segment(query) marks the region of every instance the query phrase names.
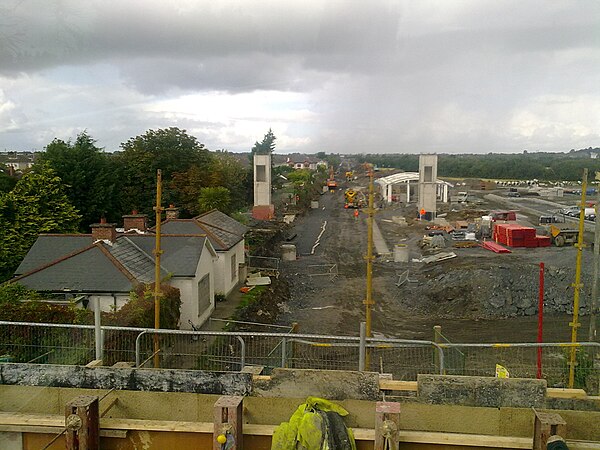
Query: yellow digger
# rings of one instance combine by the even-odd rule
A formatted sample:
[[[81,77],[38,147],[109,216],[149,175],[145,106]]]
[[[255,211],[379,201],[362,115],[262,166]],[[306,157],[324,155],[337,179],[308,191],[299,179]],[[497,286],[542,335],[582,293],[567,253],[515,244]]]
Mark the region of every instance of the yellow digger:
[[[562,229],[551,223],[549,227],[550,234],[552,238],[552,242],[558,247],[562,247],[566,244],[574,245],[578,240],[579,232],[577,229],[568,229],[564,228]]]

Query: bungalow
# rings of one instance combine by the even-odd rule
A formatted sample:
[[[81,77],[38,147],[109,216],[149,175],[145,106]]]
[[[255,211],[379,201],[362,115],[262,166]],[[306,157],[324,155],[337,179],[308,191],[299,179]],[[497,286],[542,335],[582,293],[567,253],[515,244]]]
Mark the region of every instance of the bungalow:
[[[106,311],[119,308],[128,300],[130,291],[139,283],[149,283],[153,281],[155,268],[153,253],[156,235],[146,232],[144,215],[133,214],[124,217],[124,233],[118,233],[114,224],[101,223],[92,225],[92,233],[85,235],[40,235],[18,268],[12,280],[32,289],[58,294],[84,295],[90,300],[89,306],[93,308],[95,298],[99,299],[101,309]],[[208,236],[197,232],[193,234],[169,234],[166,230],[162,237],[161,277],[180,290],[182,303],[181,316],[181,328],[190,328],[190,322],[197,326],[207,320],[214,309],[215,280],[217,276],[217,254]]]
[[[167,220],[161,224],[161,231],[172,235],[188,235],[201,234],[207,236],[217,255],[215,270],[215,292],[227,296],[244,277],[240,275],[240,267],[244,267],[245,259],[245,243],[244,236],[249,228],[218,210],[212,210],[191,219],[178,219],[177,209],[172,207],[167,210]]]

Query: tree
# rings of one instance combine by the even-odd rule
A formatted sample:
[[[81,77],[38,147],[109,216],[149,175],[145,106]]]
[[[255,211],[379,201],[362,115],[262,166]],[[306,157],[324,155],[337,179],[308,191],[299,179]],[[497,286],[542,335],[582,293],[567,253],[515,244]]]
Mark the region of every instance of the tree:
[[[76,232],[80,221],[80,217],[77,211],[69,201],[65,193],[60,179],[52,169],[45,164],[39,164],[21,178],[13,190],[6,194],[0,195],[0,280],[8,279],[12,274],[40,233],[63,233]]]
[[[41,160],[49,165],[63,181],[66,193],[70,201],[82,216],[81,231],[88,232],[90,224],[98,222],[101,217],[105,217],[110,221],[117,221],[120,217],[118,174],[108,155],[95,145],[96,141],[85,132],[77,136],[75,142],[54,139],[46,148]]]
[[[171,188],[176,191],[181,205],[185,210],[184,214],[193,215],[199,213],[199,205],[198,200],[202,189],[209,187],[223,187],[228,189],[230,194],[230,202],[228,209],[232,211],[241,209],[251,201],[248,195],[252,193],[250,171],[244,167],[234,156],[226,152],[215,152],[208,163],[202,166],[196,165],[189,168],[186,172],[174,174],[171,184]]]
[[[276,138],[274,134],[270,128],[269,130],[261,142],[255,142],[255,143],[251,151],[251,160],[255,154],[264,155],[272,154],[275,148],[275,142]]]
[[[157,169],[161,169],[163,182],[163,198],[165,203],[181,204],[178,192],[173,190],[170,182],[175,174],[187,172],[192,166],[205,167],[211,161],[211,155],[195,137],[188,135],[186,131],[175,127],[165,129],[149,130],[143,135],[132,138],[121,145],[123,152],[118,156],[117,160],[122,169],[123,199],[124,212],[135,210],[152,215],[152,209],[155,204],[156,178]]]
[[[201,188],[198,200],[199,210],[200,213],[209,211],[213,209],[217,209],[222,212],[226,213],[230,212],[231,199],[230,192],[227,188],[219,186],[220,187],[209,187]]]
[[[6,193],[13,189],[19,179],[13,175],[14,171],[11,172],[10,168],[4,164],[0,163],[0,192]]]

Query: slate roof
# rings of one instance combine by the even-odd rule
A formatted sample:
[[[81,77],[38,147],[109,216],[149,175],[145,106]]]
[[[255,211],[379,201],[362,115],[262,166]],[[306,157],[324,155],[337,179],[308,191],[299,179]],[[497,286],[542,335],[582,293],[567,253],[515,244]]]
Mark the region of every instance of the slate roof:
[[[20,275],[56,260],[64,256],[80,250],[89,246],[94,242],[91,234],[80,235],[42,234],[38,238],[16,270],[14,275]]]
[[[175,276],[194,276],[197,268],[200,257],[205,247],[206,241],[206,236],[192,236],[162,235],[161,240],[161,248],[163,252],[161,259],[161,267]],[[155,243],[155,235],[131,235],[127,237],[141,249],[148,254],[152,254]]]
[[[70,257],[65,258],[16,279],[21,284],[31,289],[45,291],[57,292],[66,289],[83,292],[108,292],[112,293],[119,292],[125,293],[130,291],[136,283],[129,274],[124,272],[116,265],[108,261],[105,253],[101,248],[103,244],[98,243]]]
[[[139,282],[152,282],[154,278],[154,258],[152,254],[155,243],[155,235],[121,235],[111,244],[99,241],[70,252],[60,251],[74,248],[70,234],[60,239],[47,240],[45,235],[37,238],[44,243],[38,246],[34,245],[27,256],[30,262],[43,260],[43,263],[12,280],[32,289],[56,292],[66,289],[83,292],[128,292]],[[193,277],[206,244],[206,236],[163,236],[161,242],[162,255],[161,262],[161,277],[170,273],[174,276]],[[53,253],[48,250],[48,241],[56,247]],[[60,256],[51,260],[52,253]],[[91,242],[91,236],[81,235],[88,237]]]
[[[248,231],[248,227],[240,223],[234,219],[217,210],[213,210],[191,219],[170,219],[161,224],[161,232],[175,235],[192,234],[201,234],[207,236],[215,250],[220,251],[224,251],[228,250],[234,246],[244,238],[244,234]]]
[[[115,241],[112,246],[106,245],[107,250],[140,282],[149,283],[154,281],[155,273],[154,274],[155,266],[153,256],[145,252],[132,242],[130,238],[126,236],[122,236]],[[161,276],[167,275],[167,271],[163,268],[161,263]]]

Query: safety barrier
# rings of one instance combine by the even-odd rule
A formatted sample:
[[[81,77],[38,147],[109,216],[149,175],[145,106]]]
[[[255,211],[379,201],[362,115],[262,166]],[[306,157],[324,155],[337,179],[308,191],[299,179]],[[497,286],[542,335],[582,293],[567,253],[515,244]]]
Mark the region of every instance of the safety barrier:
[[[127,360],[138,367],[148,367],[153,359],[153,337],[158,334],[160,347],[160,366],[164,368],[196,369],[222,371],[239,371],[249,365],[262,366],[265,374],[278,367],[341,370],[368,370],[391,374],[397,380],[415,380],[418,373],[436,374],[495,376],[497,364],[506,368],[511,377],[536,378],[538,348],[541,348],[541,372],[550,387],[566,387],[568,382],[568,352],[574,345],[577,349],[577,365],[575,369],[575,386],[597,395],[600,378],[600,343],[515,343],[477,344],[451,343],[439,333],[434,341],[365,337],[364,328],[360,336],[340,336],[284,333],[230,332],[167,330],[102,326],[100,336],[93,325],[46,324],[0,321],[0,361],[83,365],[96,358],[96,339],[100,339],[104,366]]]

